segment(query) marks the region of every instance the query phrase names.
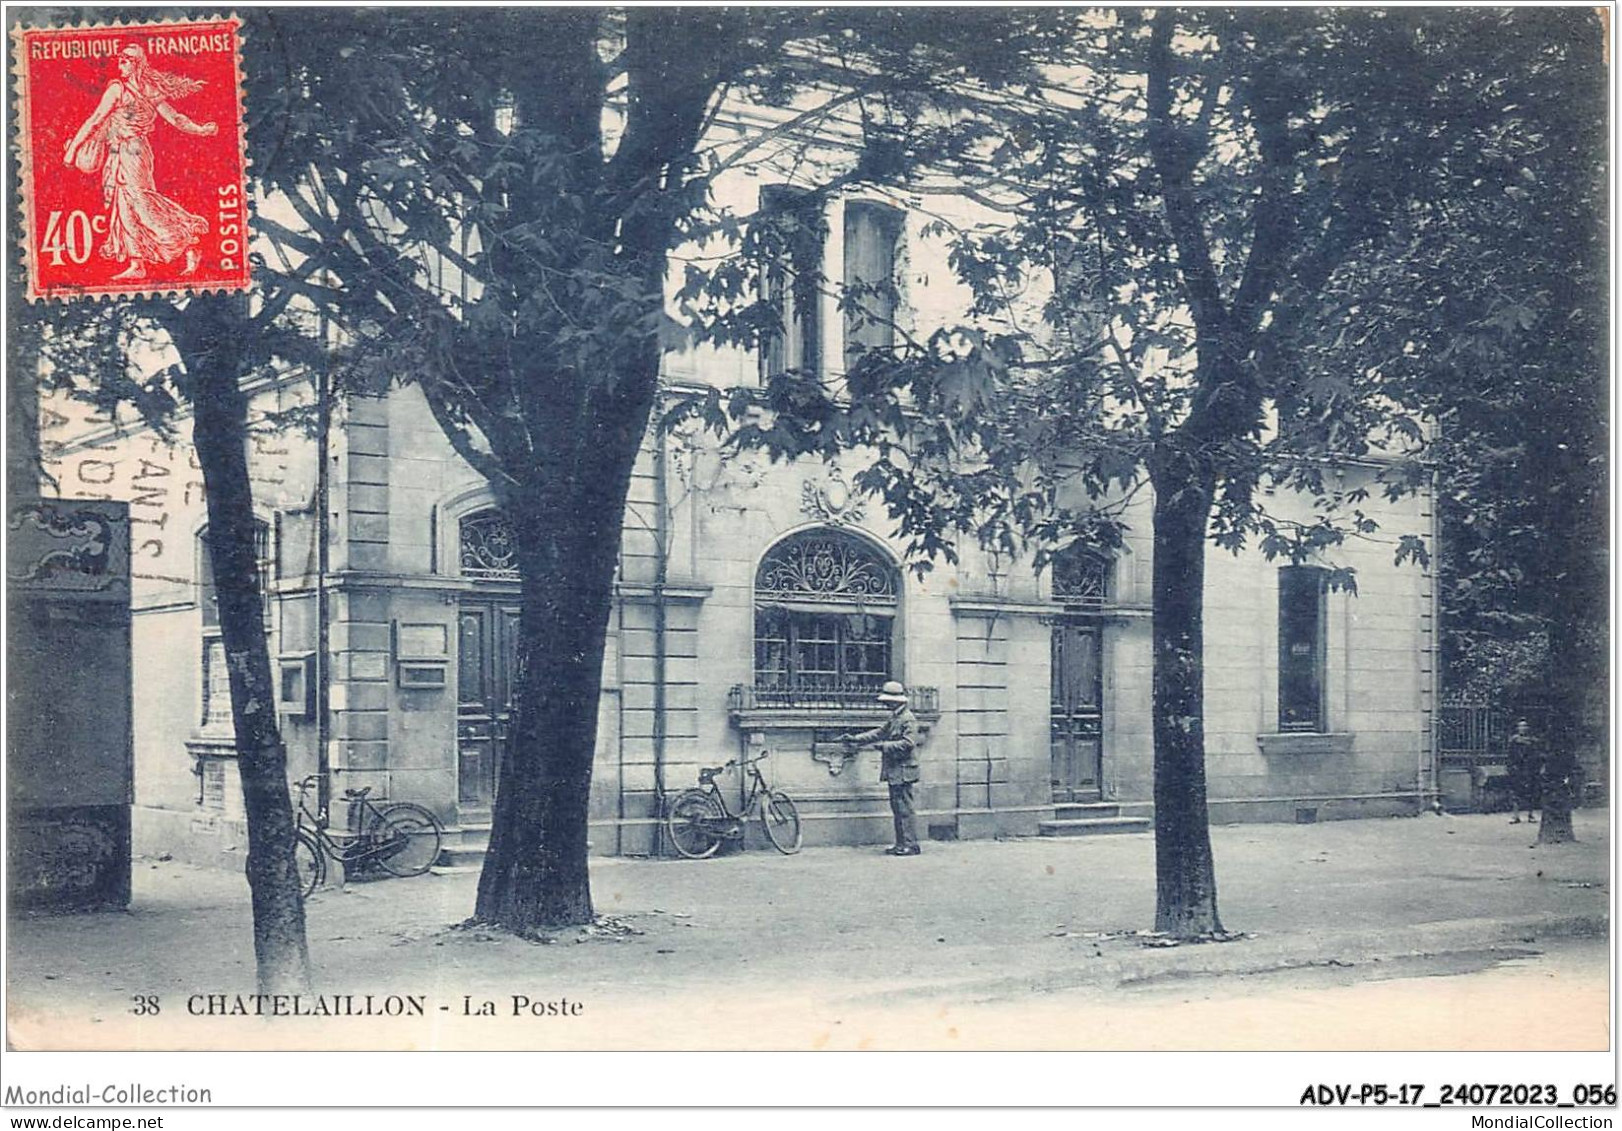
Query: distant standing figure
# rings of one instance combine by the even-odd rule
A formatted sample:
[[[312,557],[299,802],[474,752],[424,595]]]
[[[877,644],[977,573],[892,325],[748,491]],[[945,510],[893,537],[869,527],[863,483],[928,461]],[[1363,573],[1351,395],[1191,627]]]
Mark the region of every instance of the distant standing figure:
[[[1527,822],[1535,822],[1534,811],[1540,807],[1540,796],[1544,757],[1541,741],[1532,733],[1528,719],[1517,719],[1514,732],[1509,739],[1508,769],[1517,806],[1525,811]],[[1518,813],[1512,819],[1511,823],[1522,823]]]
[[[159,116],[182,133],[210,137],[218,131],[215,122],[195,123],[170,105],[170,101],[195,93],[203,83],[151,68],[140,45],[125,46],[116,59],[120,76],[109,83],[99,103],[65,147],[63,161],[87,173],[100,173],[108,223],[100,256],[128,261],[117,279],[143,278],[147,262],[167,263],[184,254],[183,274],[191,274],[198,266],[197,242],[208,229],[207,222],[158,192],[155,183],[151,136]]]
[[[852,746],[875,746],[882,755],[881,780],[888,783],[896,843],[886,854],[897,856],[916,856],[921,852],[915,829],[914,786],[921,776],[917,751],[918,721],[910,708],[904,686],[899,681],[889,681],[884,684],[876,700],[891,707],[893,713],[878,727],[859,734],[841,736],[841,741]]]

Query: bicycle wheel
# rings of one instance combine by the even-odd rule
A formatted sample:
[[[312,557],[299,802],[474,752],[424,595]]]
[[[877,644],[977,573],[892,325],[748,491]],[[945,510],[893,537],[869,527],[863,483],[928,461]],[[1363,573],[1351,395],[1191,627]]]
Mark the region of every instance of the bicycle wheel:
[[[428,809],[413,803],[394,803],[382,809],[367,830],[378,850],[375,859],[389,873],[402,878],[426,873],[438,858],[442,847],[443,831],[439,821]]]
[[[692,859],[700,859],[710,857],[719,847],[722,838],[715,833],[712,822],[725,819],[725,812],[717,798],[711,792],[690,788],[678,795],[667,809],[666,824],[672,844],[681,856]]]
[[[295,864],[299,878],[301,897],[308,898],[325,879],[325,856],[319,844],[306,832],[299,830],[296,835],[294,850]]]
[[[301,900],[307,898],[325,880],[325,856],[318,842],[302,827],[295,829],[294,859]],[[244,857],[244,875],[249,876],[248,860]]]
[[[802,827],[797,807],[791,798],[783,791],[773,790],[762,799],[760,814],[763,827],[768,839],[782,854],[793,854],[798,852],[802,845]]]

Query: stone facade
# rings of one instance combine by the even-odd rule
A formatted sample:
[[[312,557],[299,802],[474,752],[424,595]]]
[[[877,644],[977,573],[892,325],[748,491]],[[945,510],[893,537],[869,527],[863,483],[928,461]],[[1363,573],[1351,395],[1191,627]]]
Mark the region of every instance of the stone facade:
[[[889,836],[889,813],[872,751],[847,760],[833,735],[873,725],[882,715],[861,693],[889,648],[885,673],[912,687],[923,728],[920,829],[941,838],[1035,834],[1062,804],[1104,801],[1141,816],[1151,811],[1150,499],[1145,489],[1130,506],[1126,545],[1099,569],[1092,592],[1054,594],[1054,573],[972,551],[919,577],[906,568],[880,503],[850,496],[859,452],[842,465],[721,456],[699,437],[649,437],[632,483],[616,602],[605,659],[590,822],[595,853],[654,852],[660,783],[671,793],[744,750],[770,749],[766,775],[800,801],[807,844],[880,842]],[[260,427],[252,454],[272,588],[266,616],[283,686],[282,721],[294,780],[316,771],[322,742],[335,789],[370,784],[379,796],[427,804],[453,828],[486,822],[504,721],[507,644],[517,604],[487,486],[445,441],[419,392],[407,384],[379,397],[347,397],[326,442],[326,572],[318,571],[321,521],[318,442],[294,428]],[[1305,637],[1281,647],[1281,566],[1253,552],[1208,551],[1206,607],[1207,764],[1213,821],[1305,820],[1415,812],[1431,799],[1436,645],[1431,571],[1391,562],[1398,533],[1434,534],[1428,496],[1387,503],[1376,490],[1367,506],[1386,541],[1349,541],[1316,565],[1357,567],[1358,593],[1322,592]],[[134,527],[135,849],[237,867],[246,843],[228,724],[209,657],[206,592],[198,567],[204,516],[196,462],[186,442],[80,419],[47,405],[41,428],[64,494],[129,499]],[[898,315],[925,333],[963,306],[941,243],[908,214],[897,247]],[[889,578],[883,598],[759,589],[769,555],[813,543],[852,555]],[[761,379],[754,355],[703,347],[668,355],[669,387],[731,386]],[[827,653],[837,696],[801,695],[756,663],[808,664]],[[293,376],[256,392],[255,411],[266,414],[312,399],[311,382]],[[817,327],[822,367],[844,356],[837,298],[827,297]],[[1282,727],[1281,686],[1311,687],[1310,718]],[[1311,500],[1281,494],[1266,501],[1281,518],[1312,519]],[[830,203],[827,264],[842,263],[840,200]],[[1341,471],[1344,486],[1373,481],[1372,465]],[[315,708],[322,661],[328,665],[328,711]],[[731,187],[751,209],[760,185],[748,179]],[[321,594],[326,594],[328,647],[320,657]]]
[[[905,569],[882,510],[869,502],[832,515],[817,503],[850,473],[815,461],[775,465],[725,462],[701,447],[658,450],[650,442],[632,487],[619,592],[606,655],[591,813],[594,852],[653,852],[658,778],[673,792],[744,749],[769,748],[768,777],[800,800],[808,844],[882,842],[889,815],[872,751],[847,761],[831,735],[874,724],[881,713],[860,701],[818,706],[756,701],[757,576],[766,553],[798,535],[825,530],[858,541],[895,572],[891,672],[922,696],[921,824],[936,838],[1033,834],[1057,809],[1051,750],[1054,634],[1079,625],[1098,639],[1098,782],[1089,795],[1147,815],[1152,795],[1148,501],[1135,504],[1126,544],[1113,560],[1102,600],[1080,605],[1053,598],[1053,575],[974,552],[919,579]],[[470,665],[492,663],[466,616],[515,607],[512,582],[467,575],[460,524],[491,507],[489,492],[438,433],[419,394],[407,386],[382,399],[351,400],[334,435],[329,589],[331,681],[328,760],[337,786],[372,785],[380,795],[426,803],[454,827],[484,821],[489,803],[458,778],[468,771]],[[1279,568],[1256,553],[1208,552],[1206,650],[1208,772],[1213,821],[1296,820],[1414,812],[1428,800],[1434,654],[1430,572],[1392,564],[1389,544],[1351,542],[1332,563],[1357,567],[1358,591],[1324,595],[1323,726],[1311,732],[1279,731]],[[246,844],[228,729],[211,722],[196,542],[204,520],[196,490],[165,497],[164,540],[137,538],[135,627],[136,849],[229,865]],[[272,542],[271,648],[294,685],[281,715],[295,779],[316,769],[318,729],[295,685],[317,640],[311,476],[289,473],[302,439],[262,456]],[[157,462],[183,470],[187,452],[152,443],[129,458],[104,449],[65,449],[60,467],[88,457],[135,474]],[[1429,501],[1419,497],[1377,516],[1391,530],[1422,525]],[[659,543],[668,544],[661,648],[655,611]],[[661,458],[670,505],[663,527],[652,521]],[[656,743],[656,691],[662,667],[665,723]],[[1275,511],[1309,513],[1306,500],[1269,499]]]

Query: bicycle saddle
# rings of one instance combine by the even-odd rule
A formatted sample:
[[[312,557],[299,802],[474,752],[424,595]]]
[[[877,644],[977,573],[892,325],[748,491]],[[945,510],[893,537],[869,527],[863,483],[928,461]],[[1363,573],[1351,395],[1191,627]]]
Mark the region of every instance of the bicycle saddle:
[[[723,771],[724,767],[714,767],[701,769],[698,776],[699,784],[706,785],[711,784],[717,775]]]
[[[368,786],[357,788],[345,788],[343,797],[347,800],[359,800],[365,798],[370,792],[372,787]]]

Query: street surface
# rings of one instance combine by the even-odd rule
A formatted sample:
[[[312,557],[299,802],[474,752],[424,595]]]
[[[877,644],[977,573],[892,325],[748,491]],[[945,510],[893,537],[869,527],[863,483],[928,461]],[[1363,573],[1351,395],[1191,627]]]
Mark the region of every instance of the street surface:
[[[701,861],[600,859],[592,865],[599,924],[537,942],[458,924],[471,913],[477,874],[466,871],[324,889],[307,904],[317,994],[357,996],[341,1009],[419,1002],[421,1017],[226,1017],[196,994],[231,1002],[254,989],[247,893],[241,876],[140,860],[129,913],[18,919],[9,933],[9,1037],[16,1048],[536,1048],[855,1049],[859,1048],[1310,1049],[1595,1049],[1608,1045],[1609,895],[1608,814],[1590,809],[1576,815],[1580,844],[1534,848],[1535,827],[1511,826],[1502,814],[1214,828],[1222,920],[1238,941],[1174,947],[1145,945],[1154,914],[1152,836],[927,844],[921,858],[893,859],[872,848],[812,849],[790,858],[765,850]],[[132,1015],[135,995],[156,996],[159,1014]]]

